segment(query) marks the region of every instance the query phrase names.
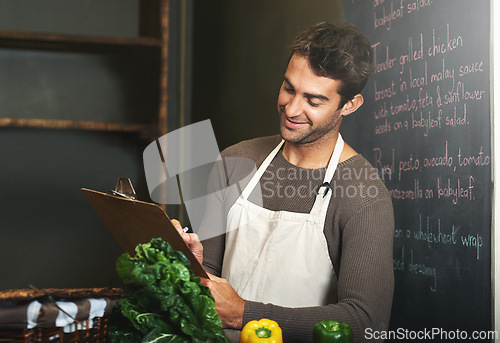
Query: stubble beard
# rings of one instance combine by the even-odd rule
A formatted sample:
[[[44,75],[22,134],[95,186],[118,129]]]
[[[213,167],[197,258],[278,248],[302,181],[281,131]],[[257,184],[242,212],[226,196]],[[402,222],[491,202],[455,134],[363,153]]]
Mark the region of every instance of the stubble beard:
[[[283,118],[284,114],[279,111],[280,119],[280,132],[281,138],[290,143],[303,145],[306,144],[314,144],[324,140],[328,140],[331,136],[338,132],[342,118],[343,117],[339,115],[340,109],[334,113],[332,120],[326,125],[322,127],[313,128],[311,123],[306,129],[294,130],[286,127],[283,123]]]

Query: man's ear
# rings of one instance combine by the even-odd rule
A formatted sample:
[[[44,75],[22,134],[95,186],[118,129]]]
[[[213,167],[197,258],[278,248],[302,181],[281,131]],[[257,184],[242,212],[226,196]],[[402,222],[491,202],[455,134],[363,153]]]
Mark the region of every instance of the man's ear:
[[[356,111],[363,104],[364,100],[363,96],[360,94],[358,94],[354,96],[352,100],[347,101],[342,108],[341,113],[342,116],[346,116]]]

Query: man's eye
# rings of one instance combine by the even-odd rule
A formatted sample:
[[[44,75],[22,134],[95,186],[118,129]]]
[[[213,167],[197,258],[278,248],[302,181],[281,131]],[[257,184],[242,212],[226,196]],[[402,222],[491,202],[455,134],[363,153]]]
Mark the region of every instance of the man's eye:
[[[284,89],[286,92],[291,94],[294,93],[294,90],[291,88],[285,86]]]
[[[310,99],[307,99],[308,104],[313,107],[318,107],[319,105],[320,104],[316,103]]]

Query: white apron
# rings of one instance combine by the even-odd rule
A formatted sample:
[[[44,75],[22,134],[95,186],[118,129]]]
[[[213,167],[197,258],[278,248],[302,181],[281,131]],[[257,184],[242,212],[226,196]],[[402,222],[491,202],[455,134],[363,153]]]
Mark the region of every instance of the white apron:
[[[328,186],[320,188],[310,213],[300,213],[284,211],[272,211],[254,204],[247,199],[280,149],[284,142],[283,140],[267,157],[229,211],[227,220],[226,247],[223,263],[222,274],[243,299],[289,307],[322,306],[336,301],[337,285],[335,273],[328,250],[327,244],[323,231],[326,214],[332,193]],[[339,133],[335,148],[328,165],[323,182],[330,182],[337,167],[344,144]]]

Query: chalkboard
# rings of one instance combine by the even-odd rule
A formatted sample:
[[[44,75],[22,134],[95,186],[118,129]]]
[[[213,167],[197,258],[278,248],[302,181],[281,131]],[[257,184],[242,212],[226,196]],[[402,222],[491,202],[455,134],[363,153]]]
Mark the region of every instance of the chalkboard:
[[[343,134],[347,141],[376,167],[392,196],[395,214],[394,257],[395,290],[388,341],[412,340],[411,335],[434,333],[423,337],[429,340],[442,341],[446,338],[452,341],[468,337],[476,331],[492,330],[491,263],[491,166],[489,26],[490,0],[344,0],[345,21],[355,23],[371,41],[375,58],[375,71],[363,92],[365,103],[359,111],[344,120]]]

